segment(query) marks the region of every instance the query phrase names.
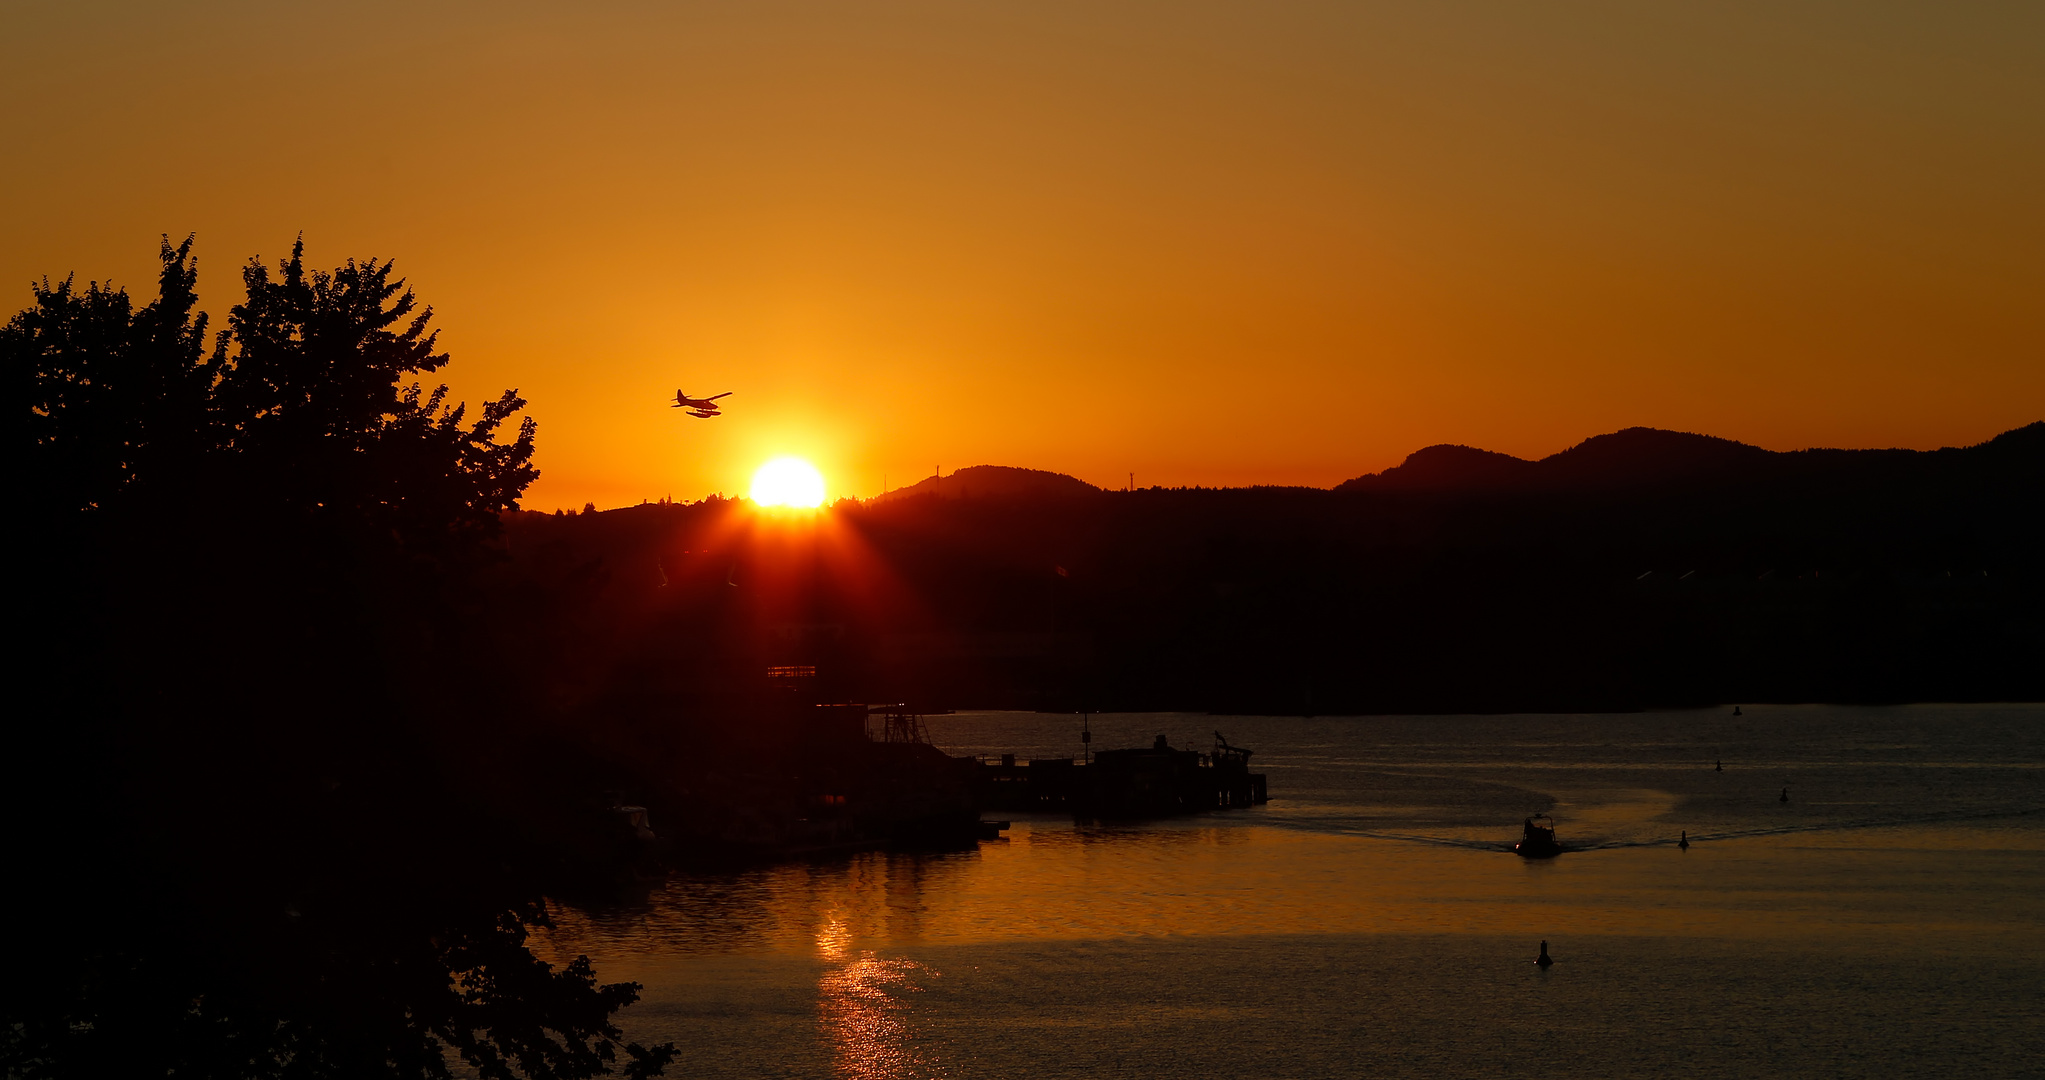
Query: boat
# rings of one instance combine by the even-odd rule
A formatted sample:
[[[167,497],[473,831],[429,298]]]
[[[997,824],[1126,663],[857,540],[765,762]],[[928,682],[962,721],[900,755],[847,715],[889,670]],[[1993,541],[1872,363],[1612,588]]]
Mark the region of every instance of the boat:
[[[1537,814],[1525,819],[1522,840],[1513,847],[1514,852],[1525,858],[1552,858],[1562,853],[1563,849],[1556,841],[1553,820],[1545,815]]]

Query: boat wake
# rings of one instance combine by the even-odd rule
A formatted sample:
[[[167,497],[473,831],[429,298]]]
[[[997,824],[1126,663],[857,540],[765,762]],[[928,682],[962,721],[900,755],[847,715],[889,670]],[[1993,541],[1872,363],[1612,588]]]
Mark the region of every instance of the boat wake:
[[[1938,812],[1827,822],[1819,822],[1688,834],[1691,843],[1817,832],[1828,832],[1966,821],[1975,821],[2027,816],[2045,812],[2045,807]],[[1676,838],[1658,837],[1653,839],[1607,841],[1565,847],[1571,851],[1587,851],[1676,845]]]
[[[1688,838],[1693,845],[1697,843],[1815,832],[1829,832],[1967,821],[1980,821],[2045,814],[2045,807],[1937,812],[1703,832],[1689,831]],[[1362,828],[1340,819],[1294,818],[1282,821],[1267,821],[1259,824],[1346,836],[1505,853],[1513,852],[1513,841],[1436,835]],[[1562,843],[1564,854],[1649,847],[1674,847],[1678,842],[1678,836],[1659,836],[1651,838]]]
[[[1511,851],[1511,841],[1501,843],[1487,839],[1439,836],[1404,832],[1392,832],[1358,827],[1352,823],[1339,819],[1292,818],[1287,820],[1259,822],[1283,828],[1337,835],[1490,851]]]

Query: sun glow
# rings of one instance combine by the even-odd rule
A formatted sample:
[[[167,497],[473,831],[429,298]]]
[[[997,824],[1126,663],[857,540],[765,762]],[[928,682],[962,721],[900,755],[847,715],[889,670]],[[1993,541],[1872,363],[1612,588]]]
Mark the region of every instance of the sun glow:
[[[751,498],[757,505],[814,508],[821,505],[825,496],[824,480],[820,472],[808,462],[799,458],[783,456],[767,461],[754,473],[750,491]]]

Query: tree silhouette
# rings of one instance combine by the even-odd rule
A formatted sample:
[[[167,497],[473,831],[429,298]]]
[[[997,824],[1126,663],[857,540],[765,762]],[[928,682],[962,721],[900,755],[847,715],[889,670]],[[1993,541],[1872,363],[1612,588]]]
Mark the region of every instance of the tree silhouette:
[[[298,514],[343,514],[417,542],[444,534],[492,534],[500,511],[512,507],[533,479],[534,421],[526,417],[512,442],[496,442],[497,430],[526,404],[513,390],[485,406],[478,420],[465,426],[466,406],[447,406],[445,384],[427,392],[409,376],[437,371],[449,363],[429,325],[431,317],[387,262],[348,263],[332,272],[307,272],[300,240],[275,276],[254,260],[242,272],[248,298],[229,317],[235,355],[223,364],[214,397],[222,442],[257,479],[255,486]]]
[[[473,577],[489,565],[499,517],[535,478],[533,420],[500,437],[525,402],[510,390],[470,415],[416,379],[446,366],[426,309],[384,260],[308,271],[301,241],[274,271],[254,260],[242,272],[248,295],[209,344],[190,239],[163,242],[156,298],[141,307],[112,285],[42,282],[0,333],[0,360],[30,401],[22,454],[32,507],[24,622],[37,630],[24,658],[32,679],[3,797],[17,836],[11,869],[38,887],[8,890],[8,924],[36,929],[13,964],[0,1004],[0,1069],[11,1075],[448,1076],[451,1055],[486,1077],[657,1074],[675,1051],[627,1044],[611,1016],[637,996],[634,984],[599,985],[586,960],[556,971],[525,948],[529,928],[546,924],[534,854],[455,782],[515,693],[515,675],[475,616]]]
[[[105,505],[130,485],[185,466],[207,447],[212,391],[218,375],[221,352],[205,357],[206,315],[196,312],[196,271],[189,237],[176,247],[163,240],[157,299],[136,311],[126,291],[92,282],[81,292],[72,277],[52,286],[47,279],[33,288],[35,303],[0,328],[0,358],[28,395],[26,485],[40,509],[89,509]]]
[[[174,247],[164,239],[158,297],[137,311],[125,291],[94,282],[81,291],[72,279],[34,287],[35,305],[17,314],[0,333],[0,356],[29,389],[31,477],[49,505],[84,510],[104,507],[140,486],[156,499],[191,497],[196,482],[231,478],[240,496],[300,515],[353,518],[416,543],[448,534],[488,535],[533,479],[534,421],[526,417],[509,443],[496,441],[500,429],[526,402],[508,390],[466,425],[466,405],[448,405],[445,384],[428,391],[410,376],[437,371],[449,362],[414,295],[386,261],[348,262],[334,271],[307,271],[300,240],[275,275],[255,260],[243,270],[247,299],[236,307],[209,355],[204,348],[208,317],[196,310],[196,268],[190,236]]]

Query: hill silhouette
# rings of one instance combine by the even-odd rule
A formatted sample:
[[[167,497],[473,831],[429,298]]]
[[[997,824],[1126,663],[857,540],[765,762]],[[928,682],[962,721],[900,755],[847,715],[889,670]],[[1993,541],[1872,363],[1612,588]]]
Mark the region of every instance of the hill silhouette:
[[[980,465],[962,468],[947,476],[940,475],[927,478],[913,485],[888,492],[868,502],[882,502],[922,496],[950,498],[1005,497],[1083,497],[1101,494],[1102,489],[1065,474],[1041,470],[1005,466]]]
[[[1771,469],[1797,468],[1798,458],[1718,437],[1641,427],[1592,437],[1563,451],[1535,461],[1463,446],[1442,445],[1424,448],[1391,469],[1354,478],[1336,486],[1337,491],[1393,491],[1437,493],[1595,491],[1751,478]]]
[[[1049,472],[964,469],[934,485],[832,510],[839,564],[794,557],[784,534],[750,524],[741,504],[716,502],[508,520],[512,556],[564,610],[538,621],[563,630],[560,681],[603,690],[589,705],[592,732],[671,699],[662,714],[705,712],[720,680],[775,665],[815,665],[820,691],[837,700],[913,700],[955,707],[1174,709],[1257,712],[1423,712],[1612,709],[1744,701],[2032,700],[2045,692],[2036,662],[2045,606],[2045,422],[1964,449],[1771,452],[1715,438],[1639,428],[1600,436],[1536,463],[1463,447],[1430,447],[1371,481],[1337,489],[1271,488],[1102,491]],[[1005,492],[969,479],[1017,478]]]
[[[1772,452],[1724,438],[1641,427],[1589,438],[1575,446],[1535,462],[1535,484],[1551,488],[1590,490],[1642,487],[1737,475],[1770,459]]]
[[[1525,485],[1534,466],[1533,462],[1506,454],[1459,445],[1443,444],[1426,447],[1412,453],[1399,465],[1378,473],[1361,476],[1336,485],[1335,491],[1479,491],[1508,490]]]

